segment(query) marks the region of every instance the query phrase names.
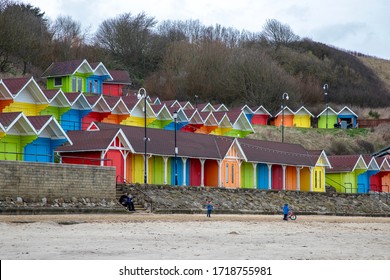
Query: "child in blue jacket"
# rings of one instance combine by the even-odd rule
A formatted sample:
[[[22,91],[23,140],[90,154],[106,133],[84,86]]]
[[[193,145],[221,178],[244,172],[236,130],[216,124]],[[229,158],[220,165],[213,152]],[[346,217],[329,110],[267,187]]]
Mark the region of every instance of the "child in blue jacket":
[[[289,207],[287,203],[285,205],[284,203],[283,212],[284,215],[283,220],[287,220],[286,221],[288,220]]]
[[[211,213],[213,209],[213,205],[212,205],[211,201],[208,201],[206,208],[207,210],[207,217],[211,217]]]

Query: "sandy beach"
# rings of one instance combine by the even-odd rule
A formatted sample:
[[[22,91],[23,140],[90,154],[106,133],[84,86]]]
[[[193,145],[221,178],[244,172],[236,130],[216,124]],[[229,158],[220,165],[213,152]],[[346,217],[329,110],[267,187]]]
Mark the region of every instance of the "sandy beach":
[[[390,230],[390,218],[322,216],[299,216],[297,220],[285,222],[280,215],[212,215],[211,219],[203,215],[163,215],[143,213],[135,213],[128,215],[52,215],[0,216],[0,256],[2,260],[111,260],[155,260],[159,259],[204,260],[208,259],[223,260],[337,260],[390,260],[390,241],[388,237]]]

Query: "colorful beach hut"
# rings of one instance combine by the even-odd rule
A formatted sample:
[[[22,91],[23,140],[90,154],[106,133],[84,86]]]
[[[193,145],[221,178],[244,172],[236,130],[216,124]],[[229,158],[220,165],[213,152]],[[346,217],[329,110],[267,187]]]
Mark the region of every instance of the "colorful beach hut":
[[[359,176],[368,171],[367,170],[367,166],[364,159],[361,155],[333,155],[328,157],[331,167],[326,169],[326,178],[325,176],[326,185],[329,185],[335,188],[337,192],[346,193],[358,193],[358,188]]]

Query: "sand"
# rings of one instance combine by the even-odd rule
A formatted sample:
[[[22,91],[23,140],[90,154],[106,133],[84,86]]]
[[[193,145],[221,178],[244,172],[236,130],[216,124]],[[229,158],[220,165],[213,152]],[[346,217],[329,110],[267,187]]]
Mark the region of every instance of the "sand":
[[[0,256],[2,260],[156,260],[160,259],[169,260],[256,260],[390,260],[390,218],[319,216],[298,216],[298,220],[285,222],[280,215],[212,215],[211,219],[203,215],[164,215],[144,213],[135,213],[126,215],[52,215],[0,216]]]

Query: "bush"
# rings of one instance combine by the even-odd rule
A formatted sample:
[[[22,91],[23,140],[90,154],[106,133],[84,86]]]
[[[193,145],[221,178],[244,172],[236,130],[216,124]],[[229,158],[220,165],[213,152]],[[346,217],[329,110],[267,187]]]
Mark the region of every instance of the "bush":
[[[368,116],[375,119],[379,119],[380,115],[378,112],[370,110],[368,115],[370,115]]]

